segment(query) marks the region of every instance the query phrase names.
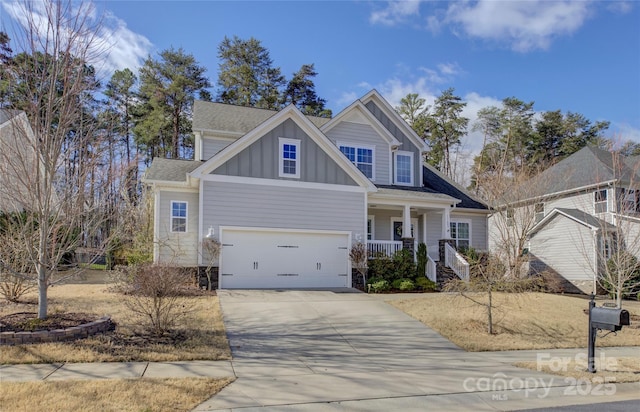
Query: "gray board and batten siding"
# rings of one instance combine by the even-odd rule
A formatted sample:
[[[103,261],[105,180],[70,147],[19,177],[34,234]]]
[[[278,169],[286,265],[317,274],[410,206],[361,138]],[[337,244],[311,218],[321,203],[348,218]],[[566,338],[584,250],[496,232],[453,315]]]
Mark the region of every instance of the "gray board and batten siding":
[[[279,125],[213,171],[211,174],[256,178],[292,180],[291,178],[279,178],[279,138],[300,139],[300,157],[299,161],[300,173],[300,179],[292,179],[298,181],[353,186],[357,186],[356,182],[290,118]]]
[[[374,183],[381,184],[387,185],[392,183],[389,175],[391,161],[389,143],[382,138],[371,125],[352,122],[343,121],[330,130],[326,135],[337,147],[341,144],[346,144],[361,145],[365,147],[374,147]]]
[[[400,151],[413,152],[413,166],[414,186],[421,186],[422,183],[419,178],[421,172],[422,162],[422,156],[421,152],[414,144],[394,123],[372,100],[365,105],[370,111],[395,138],[403,144],[399,148]]]

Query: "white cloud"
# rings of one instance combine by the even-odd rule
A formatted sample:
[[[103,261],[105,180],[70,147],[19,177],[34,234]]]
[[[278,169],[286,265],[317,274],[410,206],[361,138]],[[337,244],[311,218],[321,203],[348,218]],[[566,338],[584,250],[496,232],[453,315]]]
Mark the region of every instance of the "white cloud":
[[[140,67],[152,49],[153,45],[146,37],[129,29],[124,21],[110,13],[106,13],[103,22],[103,28],[100,34],[100,39],[107,47],[107,55],[101,66],[102,71],[110,73],[116,70],[121,70],[125,68],[129,68],[135,72],[138,67]]]
[[[618,140],[622,142],[629,140],[640,143],[640,129],[635,128],[627,123],[620,123],[612,122],[611,126],[609,130],[612,134],[611,138],[615,141]]]
[[[371,24],[381,24],[391,26],[402,23],[409,17],[419,15],[419,11],[421,0],[396,0],[392,1],[389,1],[384,9],[376,10],[371,13],[369,20]]]
[[[114,70],[128,68],[135,71],[143,62],[152,48],[152,43],[144,36],[130,30],[124,21],[118,18],[108,11],[100,15],[92,2],[72,4],[75,8],[72,13],[80,15],[86,14],[85,29],[90,29],[84,32],[68,27],[60,28],[61,41],[68,41],[63,37],[65,33],[77,31],[80,35],[73,40],[80,47],[91,44],[87,56],[88,62],[96,68],[99,77],[110,77]],[[50,26],[47,19],[47,10],[44,2],[34,1],[30,5],[32,27],[43,31],[35,34],[42,40],[51,35],[46,29]],[[10,1],[2,1],[2,7],[14,21],[25,29],[29,26],[29,19],[23,5]],[[94,28],[99,30],[90,30]]]
[[[633,6],[632,2],[628,1],[610,1],[612,2],[607,2],[607,9],[612,12],[621,14],[625,14],[631,12],[634,6]]]
[[[526,52],[537,49],[547,49],[554,38],[558,36],[572,34],[583,25],[590,14],[591,1],[547,1],[543,0],[527,1],[499,1],[481,0],[476,2],[455,2],[449,5],[444,18],[440,23],[449,23],[454,25],[454,31],[460,31],[469,36],[507,44],[514,50],[521,52]]]

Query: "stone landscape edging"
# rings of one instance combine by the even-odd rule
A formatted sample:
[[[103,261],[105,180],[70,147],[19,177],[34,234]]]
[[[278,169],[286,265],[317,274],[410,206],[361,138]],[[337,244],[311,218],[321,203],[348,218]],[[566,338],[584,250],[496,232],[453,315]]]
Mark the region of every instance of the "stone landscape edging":
[[[115,329],[115,325],[111,320],[110,316],[104,316],[94,321],[76,326],[62,329],[46,330],[15,332],[0,332],[0,345],[11,345],[52,342],[59,342],[84,338]]]

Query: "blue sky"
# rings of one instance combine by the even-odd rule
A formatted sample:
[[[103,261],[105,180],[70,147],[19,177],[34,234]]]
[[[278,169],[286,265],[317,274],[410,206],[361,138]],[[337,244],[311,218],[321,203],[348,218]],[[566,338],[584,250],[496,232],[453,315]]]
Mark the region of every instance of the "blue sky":
[[[449,86],[469,104],[465,114],[473,120],[478,109],[490,105],[499,105],[503,98],[513,96],[525,101],[534,101],[536,111],[561,110],[581,113],[591,120],[608,120],[613,123],[607,137],[640,141],[640,3],[616,1],[530,1],[260,1],[104,1],[95,3],[97,14],[103,16],[104,36],[113,45],[109,56],[97,64],[107,76],[115,68],[137,68],[146,57],[169,47],[182,47],[208,69],[207,74],[213,84],[217,81],[217,47],[224,36],[255,37],[269,50],[274,63],[289,78],[302,64],[314,63],[319,74],[315,80],[317,91],[334,113],[375,87],[395,106],[406,93],[418,93],[429,101]],[[7,0],[2,0],[1,16],[2,28],[9,30],[15,16]],[[464,142],[465,150],[476,151],[481,143],[480,137],[471,134]]]

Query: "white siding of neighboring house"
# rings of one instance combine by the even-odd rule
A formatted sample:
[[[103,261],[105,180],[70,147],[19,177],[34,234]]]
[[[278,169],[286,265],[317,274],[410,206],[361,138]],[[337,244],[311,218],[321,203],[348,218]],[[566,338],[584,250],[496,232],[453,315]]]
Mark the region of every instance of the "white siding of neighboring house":
[[[198,202],[199,198],[198,193],[177,191],[160,190],[157,194],[158,220],[156,223],[156,246],[158,255],[157,261],[186,266],[196,266],[198,262],[198,231],[199,227],[198,223],[199,211]],[[171,233],[171,201],[184,201],[188,202],[187,209],[187,231],[183,233]]]
[[[389,145],[370,125],[352,122],[344,121],[334,127],[327,133],[327,137],[336,145],[350,143],[356,145],[361,144],[364,146],[373,146],[375,151],[374,166],[374,183],[386,185],[391,184],[390,174],[390,166],[391,162]]]
[[[207,138],[209,137],[203,139],[203,156],[202,160],[208,160],[220,151],[233,142],[232,140],[226,139]]]
[[[208,228],[212,225],[218,234],[220,226],[321,230],[351,231],[353,240],[356,234],[366,236],[366,222],[365,193],[303,188],[205,181],[203,185],[203,202],[206,206],[203,212],[203,227]]]
[[[594,246],[594,238],[592,230],[587,227],[561,215],[557,215],[530,238],[530,252],[544,263],[583,290],[588,290],[592,285],[596,257]]]
[[[572,194],[550,199],[545,202],[545,213],[548,213],[555,208],[566,208],[582,210],[590,214],[594,214],[594,194],[595,190],[589,192]],[[613,203],[613,192],[609,190],[608,195],[609,208],[611,208]]]

